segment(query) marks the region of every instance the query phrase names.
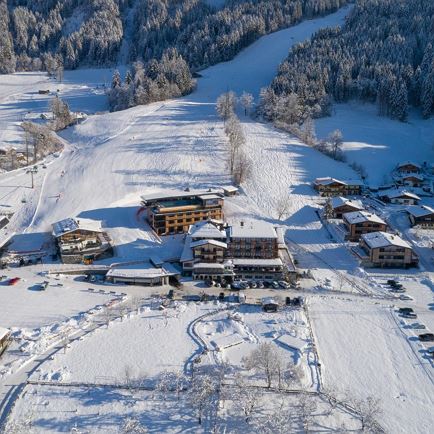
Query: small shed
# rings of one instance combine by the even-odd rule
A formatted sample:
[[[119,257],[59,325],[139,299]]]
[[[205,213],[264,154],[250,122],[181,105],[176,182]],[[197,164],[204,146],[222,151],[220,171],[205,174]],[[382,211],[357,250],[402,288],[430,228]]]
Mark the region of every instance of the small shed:
[[[239,188],[235,186],[231,185],[223,187],[222,188],[223,192],[225,196],[234,196],[239,193]]]
[[[277,312],[278,308],[279,308],[279,304],[274,298],[270,297],[266,297],[262,299],[262,309],[266,312]]]

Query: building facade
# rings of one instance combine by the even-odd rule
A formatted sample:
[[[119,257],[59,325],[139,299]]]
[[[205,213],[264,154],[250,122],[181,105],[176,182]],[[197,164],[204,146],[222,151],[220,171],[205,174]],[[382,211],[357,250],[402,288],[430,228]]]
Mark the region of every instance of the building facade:
[[[417,266],[418,262],[418,258],[409,244],[397,235],[383,232],[376,232],[372,233],[361,235],[359,255],[362,261],[365,266],[395,268],[407,268]]]
[[[412,162],[409,161],[398,164],[396,169],[397,171],[398,172],[402,174],[419,173],[421,172],[421,167],[419,164]]]
[[[343,214],[358,211],[360,211],[364,209],[362,202],[358,200],[351,200],[340,196],[336,197],[333,197],[328,200],[326,206],[326,216],[339,219],[342,218]]]
[[[407,209],[412,226],[417,226],[423,228],[434,228],[434,209],[428,206],[423,205],[421,206],[409,206]]]
[[[224,200],[221,194],[211,191],[198,191],[194,192],[180,192],[171,194],[142,196],[142,206],[146,207],[147,215],[147,220],[158,235],[167,235],[181,233],[186,233],[191,225],[201,221],[205,221],[211,219],[222,221],[224,216],[223,211]]]
[[[278,234],[274,226],[265,222],[253,221],[255,222],[243,222],[230,226],[224,226],[215,222],[202,222],[191,226],[187,235],[180,261],[182,265],[184,275],[189,275],[196,279],[207,279],[225,283],[229,283],[236,279],[277,280],[282,279],[285,269],[284,263],[279,254]]]
[[[362,186],[362,182],[355,180],[339,180],[335,178],[326,177],[324,178],[318,178],[315,180],[313,185],[315,190],[322,196],[327,197],[340,196],[357,195],[361,195]]]
[[[113,248],[109,236],[101,228],[99,222],[90,220],[69,218],[52,224],[52,233],[56,241],[59,254],[63,263],[90,263],[98,259],[102,259],[113,255]]]
[[[366,211],[358,211],[354,212],[343,214],[343,221],[347,228],[347,232],[346,239],[350,241],[358,241],[362,234],[370,233],[371,232],[386,231],[387,225],[380,217],[374,214],[370,213]]]

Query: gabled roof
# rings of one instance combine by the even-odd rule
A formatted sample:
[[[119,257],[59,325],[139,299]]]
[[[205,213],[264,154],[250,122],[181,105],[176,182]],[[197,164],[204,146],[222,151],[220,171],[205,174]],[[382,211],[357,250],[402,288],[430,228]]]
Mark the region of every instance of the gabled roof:
[[[420,197],[413,193],[403,190],[399,190],[394,192],[389,192],[383,195],[390,199],[403,198],[409,198],[417,200],[420,200]]]
[[[328,184],[338,183],[344,185],[363,185],[362,181],[356,180],[340,180],[336,178],[330,177],[323,177],[321,178],[316,178],[314,182],[314,184],[319,185],[330,185]]]
[[[407,173],[409,174],[404,174],[400,176],[400,179],[405,180],[405,179],[414,178],[420,181],[423,181],[424,179],[425,178],[421,175],[413,173]]]
[[[261,301],[262,305],[276,305],[278,306],[279,304],[277,300],[271,297],[263,297]]]
[[[227,248],[227,243],[211,239],[203,239],[205,240],[200,240],[192,242],[190,245],[191,248],[193,248],[204,245],[209,244],[224,248]]]
[[[273,239],[277,239],[278,237],[275,227],[270,223],[260,220],[249,220],[251,221],[239,222],[234,224],[230,226],[228,230],[230,238],[256,238]]]
[[[361,237],[370,248],[379,248],[391,246],[403,247],[411,249],[411,246],[403,239],[396,235],[384,232],[373,232],[366,234],[362,234]]]
[[[408,213],[415,217],[422,217],[434,214],[434,209],[428,206],[424,205],[420,206],[414,205],[412,206],[408,206],[406,210]]]
[[[193,239],[199,238],[214,239],[226,239],[226,231],[219,229],[218,224],[214,223],[210,221],[203,221],[197,223],[190,226],[188,232]]]
[[[341,206],[345,205],[353,207],[354,209],[363,210],[364,208],[362,202],[359,200],[351,200],[347,198],[338,196],[339,197],[333,197],[330,199],[330,203],[332,208],[335,209]]]
[[[102,232],[101,226],[99,221],[84,219],[68,218],[52,224],[53,234],[56,238],[79,229],[84,230],[95,232]]]
[[[380,217],[375,214],[370,213],[367,211],[354,211],[356,212],[352,212],[343,214],[343,219],[349,223],[350,224],[354,224],[366,222],[370,222],[382,224],[386,224]]]
[[[222,188],[224,192],[233,193],[239,191],[239,188],[235,186],[231,185],[226,186],[222,187]]]
[[[407,165],[411,165],[420,169],[422,167],[417,163],[415,163],[411,161],[405,161],[407,162],[402,162],[397,165],[397,167],[398,169]]]

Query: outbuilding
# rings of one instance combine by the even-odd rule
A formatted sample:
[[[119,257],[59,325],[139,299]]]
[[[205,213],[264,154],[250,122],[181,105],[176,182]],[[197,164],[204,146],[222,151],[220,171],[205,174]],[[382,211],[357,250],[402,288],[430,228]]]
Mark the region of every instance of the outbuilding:
[[[434,209],[425,205],[420,206],[410,206],[406,209],[409,216],[412,226],[418,226],[424,228],[434,228]]]
[[[262,309],[266,312],[277,312],[278,308],[279,308],[279,304],[274,298],[270,297],[266,297],[262,299]]]
[[[420,202],[420,197],[413,193],[403,190],[398,190],[396,191],[391,191],[381,194],[380,199],[387,203],[406,205],[416,205]]]

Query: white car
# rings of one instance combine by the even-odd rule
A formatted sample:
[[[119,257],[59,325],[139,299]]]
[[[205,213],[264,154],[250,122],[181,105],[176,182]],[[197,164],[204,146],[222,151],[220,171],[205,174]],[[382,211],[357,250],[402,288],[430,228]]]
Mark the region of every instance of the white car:
[[[401,294],[399,297],[400,300],[411,300],[409,301],[415,300],[412,297],[406,294]]]

